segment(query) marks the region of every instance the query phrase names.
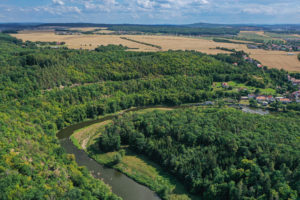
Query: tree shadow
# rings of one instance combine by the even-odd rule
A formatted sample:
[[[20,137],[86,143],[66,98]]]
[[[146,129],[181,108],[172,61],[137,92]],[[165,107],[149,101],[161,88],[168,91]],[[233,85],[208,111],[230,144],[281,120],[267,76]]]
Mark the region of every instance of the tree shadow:
[[[158,173],[159,176],[161,176],[166,179],[173,185],[175,186],[174,190],[172,192],[173,194],[180,195],[188,195],[188,197],[192,200],[198,200],[202,199],[198,196],[191,194],[188,190],[175,176],[168,172],[162,167],[158,164],[151,160],[147,157],[144,155],[136,153],[133,151],[128,147],[123,149],[127,150],[126,151],[126,155],[128,156],[132,156],[136,157],[140,159],[148,165],[154,168],[155,168]],[[162,194],[165,191],[161,191]]]
[[[151,167],[155,168],[158,173],[158,175],[168,180],[171,184],[175,186],[174,191],[173,189],[172,194],[181,195],[188,195],[188,197],[192,200],[198,200],[202,199],[198,196],[189,193],[187,188],[173,175],[163,168],[158,164],[151,160],[147,157],[145,155],[139,154],[130,149],[129,146],[123,146],[120,148],[125,150],[127,156],[132,156],[137,158],[141,160]],[[88,153],[94,155],[107,153],[101,150],[99,146],[99,138],[95,138],[92,145],[90,145],[87,149]],[[115,160],[105,164],[105,166],[112,167],[118,163]],[[163,188],[162,190],[157,193],[163,194],[165,191]]]

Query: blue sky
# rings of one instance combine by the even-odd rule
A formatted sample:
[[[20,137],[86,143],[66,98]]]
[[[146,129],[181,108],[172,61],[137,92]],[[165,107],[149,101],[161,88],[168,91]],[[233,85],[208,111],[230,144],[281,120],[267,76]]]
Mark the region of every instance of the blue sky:
[[[81,22],[104,23],[121,23],[166,24],[184,24],[200,22],[217,23],[254,23],[259,24],[300,23],[300,0],[0,0],[0,22]]]

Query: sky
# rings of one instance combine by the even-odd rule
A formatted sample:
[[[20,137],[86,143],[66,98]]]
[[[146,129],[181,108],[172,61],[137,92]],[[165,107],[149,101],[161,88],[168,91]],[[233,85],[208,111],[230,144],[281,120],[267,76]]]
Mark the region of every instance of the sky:
[[[112,24],[117,23],[144,24],[187,24],[203,22],[203,23],[236,24],[246,23],[257,24],[300,24],[300,0],[0,0],[0,23],[13,22],[45,22],[49,23],[58,22],[79,22],[102,23]]]

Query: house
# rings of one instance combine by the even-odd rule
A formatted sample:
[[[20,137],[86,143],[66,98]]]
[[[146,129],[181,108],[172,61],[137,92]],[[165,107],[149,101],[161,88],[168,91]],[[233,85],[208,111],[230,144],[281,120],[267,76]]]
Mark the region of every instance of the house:
[[[239,88],[239,91],[247,91],[249,89],[245,88],[241,88],[243,87]]]
[[[295,99],[296,98],[300,97],[300,90],[293,92],[292,95]]]
[[[281,101],[279,100],[285,98],[283,97],[275,97],[276,101]]]
[[[233,63],[233,65],[238,66],[238,63]]]
[[[242,95],[241,100],[249,100],[248,96],[243,96]]]
[[[267,101],[267,97],[263,96],[259,96],[255,98],[257,99],[256,100],[260,103],[261,103],[265,101]]]
[[[275,98],[272,96],[271,95],[267,96],[268,103],[269,102],[275,102]]]
[[[257,98],[256,97],[256,95],[254,94],[248,94],[248,98],[251,99]]]
[[[213,105],[215,104],[211,101],[207,101],[203,104],[206,105]]]
[[[284,104],[291,103],[291,100],[287,98],[280,98],[282,99],[278,100]]]
[[[268,104],[268,102],[267,101],[263,101],[262,104],[263,106],[267,106]]]
[[[226,82],[222,83],[222,87],[224,88],[228,88],[229,87],[228,83],[224,83]]]
[[[292,77],[289,75],[288,76],[288,80],[291,81],[294,86],[298,86],[296,85],[300,86],[300,79],[296,79]]]
[[[294,86],[298,86],[296,85],[300,86],[300,80],[298,79],[294,79],[293,81],[292,79],[292,83]]]
[[[257,64],[257,65],[258,68],[262,68],[264,66],[260,64]]]

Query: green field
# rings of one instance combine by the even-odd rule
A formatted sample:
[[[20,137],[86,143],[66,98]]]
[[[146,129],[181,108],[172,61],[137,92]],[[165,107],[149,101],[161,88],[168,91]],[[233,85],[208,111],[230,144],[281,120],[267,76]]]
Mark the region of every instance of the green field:
[[[273,38],[286,39],[284,38],[296,39],[300,39],[300,35],[296,36],[297,35],[285,34],[281,34],[269,32],[265,32],[265,35],[269,36]]]
[[[254,40],[263,40],[265,42],[272,40],[274,39],[272,37],[268,37],[256,34],[254,31],[253,33],[247,32],[240,32],[237,37],[241,39]]]
[[[238,91],[240,89],[248,89],[246,90],[250,93],[254,93],[258,88],[246,85],[241,83],[237,83],[233,81],[229,81],[228,83],[229,87],[231,87],[233,91]],[[269,88],[259,88],[259,91],[261,95],[273,95],[275,96],[277,94],[275,89]],[[224,90],[224,88],[222,88],[222,83],[220,82],[216,82],[215,84],[214,82],[213,90],[217,91],[218,90]]]

